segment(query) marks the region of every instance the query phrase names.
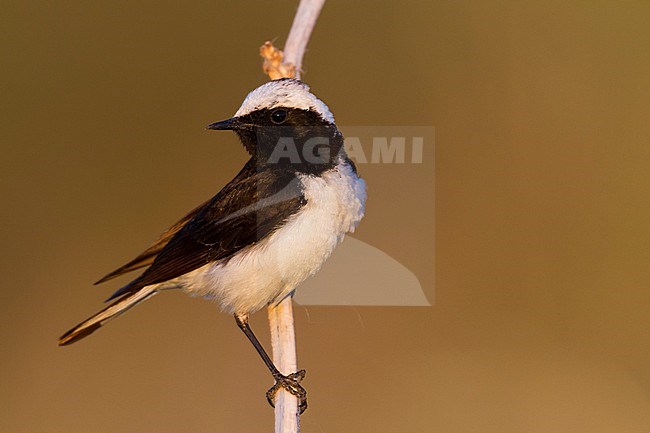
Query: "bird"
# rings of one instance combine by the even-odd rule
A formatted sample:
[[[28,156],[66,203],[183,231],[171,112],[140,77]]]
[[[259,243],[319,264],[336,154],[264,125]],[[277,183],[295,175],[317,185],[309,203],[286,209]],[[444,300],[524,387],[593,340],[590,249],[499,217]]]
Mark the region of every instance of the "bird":
[[[207,130],[233,130],[250,157],[239,173],[212,198],[190,211],[166,231],[148,248],[134,259],[100,279],[97,284],[147,266],[143,273],[113,293],[107,301],[114,301],[109,306],[60,336],[59,345],[66,346],[86,337],[114,318],[162,291],[178,290],[216,302],[222,311],[234,315],[237,324],[251,342],[273,376],[276,384],[265,394],[272,407],[275,393],[281,387],[298,397],[301,411],[307,408],[306,392],[299,383],[305,375],[304,370],[286,375],[280,373],[253,332],[248,321],[250,315],[269,305],[275,305],[294,293],[296,287],[318,271],[347,233],[353,232],[365,214],[366,185],[344,148],[344,139],[328,106],[311,92],[309,86],[298,79],[284,78],[266,82],[249,93],[233,117],[207,125]]]

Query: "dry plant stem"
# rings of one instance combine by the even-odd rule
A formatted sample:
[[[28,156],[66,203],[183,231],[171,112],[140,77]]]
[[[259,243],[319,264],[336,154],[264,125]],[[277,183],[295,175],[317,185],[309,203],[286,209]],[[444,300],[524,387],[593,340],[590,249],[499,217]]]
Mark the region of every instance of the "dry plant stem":
[[[291,297],[287,297],[279,305],[268,307],[268,314],[274,363],[283,375],[287,375],[297,371],[297,362],[293,316],[292,301]],[[296,433],[300,431],[298,401],[297,397],[291,394],[281,387],[276,394],[275,401],[275,433]]]
[[[263,70],[273,79],[288,77],[300,78],[302,61],[306,48],[309,39],[325,0],[301,0],[292,25],[286,44],[284,53],[276,49],[269,41],[260,48],[260,54],[265,58]],[[297,363],[292,301],[292,297],[287,297],[276,306],[269,306],[268,313],[274,363],[281,373],[286,375],[297,371]],[[275,433],[299,433],[300,429],[298,405],[297,398],[284,389],[280,389],[276,395],[275,404]]]
[[[306,50],[307,44],[321,10],[326,0],[301,0],[288,37],[284,48],[285,62],[295,66],[295,78],[300,79],[300,75],[303,57]]]
[[[281,78],[296,78],[300,79],[302,60],[306,49],[307,43],[314,27],[318,16],[324,4],[325,0],[302,0],[299,6],[289,35],[287,41],[284,52],[275,47],[271,42],[267,41],[260,49],[260,54],[264,59],[263,69],[273,80]]]

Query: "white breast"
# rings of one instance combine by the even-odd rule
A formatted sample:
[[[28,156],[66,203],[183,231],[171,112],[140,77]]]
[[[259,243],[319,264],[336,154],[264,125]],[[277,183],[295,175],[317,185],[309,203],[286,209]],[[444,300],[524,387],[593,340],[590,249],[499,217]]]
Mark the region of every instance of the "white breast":
[[[341,163],[321,176],[301,175],[300,179],[307,204],[282,227],[262,242],[225,264],[209,264],[182,277],[182,283],[188,293],[213,299],[218,302],[223,310],[232,313],[252,313],[273,302],[278,302],[310,276],[317,272],[347,232],[352,232],[363,216],[366,197],[365,182],[356,175],[348,164]]]

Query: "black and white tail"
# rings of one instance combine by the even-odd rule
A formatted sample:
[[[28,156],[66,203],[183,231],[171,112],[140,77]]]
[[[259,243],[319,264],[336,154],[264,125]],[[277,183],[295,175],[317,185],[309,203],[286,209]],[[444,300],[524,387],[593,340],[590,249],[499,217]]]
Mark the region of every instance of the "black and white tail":
[[[139,303],[151,297],[157,293],[155,285],[144,287],[143,288],[120,299],[113,303],[103,310],[70,330],[59,338],[59,346],[69,345],[89,335],[106,323]]]

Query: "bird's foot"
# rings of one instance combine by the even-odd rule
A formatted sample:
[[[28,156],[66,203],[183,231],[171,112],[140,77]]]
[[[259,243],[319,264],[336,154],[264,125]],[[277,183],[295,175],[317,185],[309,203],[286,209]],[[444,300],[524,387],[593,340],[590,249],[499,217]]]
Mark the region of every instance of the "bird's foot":
[[[266,396],[269,403],[272,407],[275,407],[274,398],[280,388],[283,388],[298,399],[298,407],[301,415],[307,408],[307,394],[305,389],[299,384],[304,378],[306,374],[306,370],[299,370],[299,371],[285,376],[281,374],[275,375],[274,376],[276,383],[267,391]]]

